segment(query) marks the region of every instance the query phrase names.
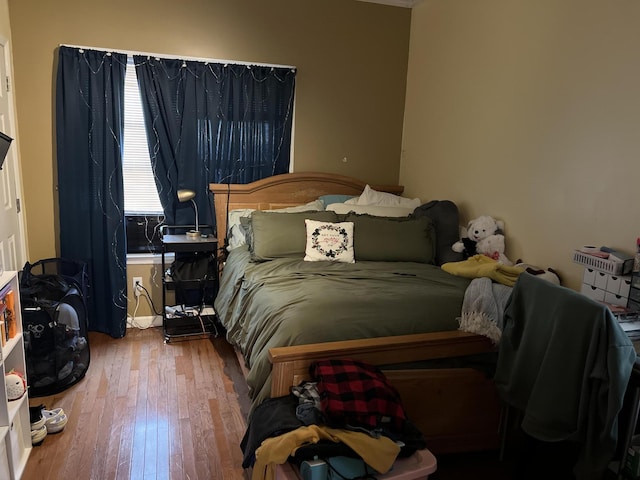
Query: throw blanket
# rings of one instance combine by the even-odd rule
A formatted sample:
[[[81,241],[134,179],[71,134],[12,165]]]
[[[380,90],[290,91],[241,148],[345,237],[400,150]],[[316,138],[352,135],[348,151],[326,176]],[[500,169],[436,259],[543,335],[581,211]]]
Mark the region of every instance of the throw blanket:
[[[618,415],[622,407],[626,389],[636,357],[634,346],[607,307],[576,292],[525,273],[519,277],[504,313],[504,326],[494,378],[498,392],[504,401],[521,412],[521,428],[527,434],[542,441],[555,442],[566,440],[580,442],[579,457],[574,469],[575,478],[579,480],[599,480],[605,477],[605,472],[616,451],[618,435]]]
[[[510,266],[504,265],[485,255],[479,254],[471,257],[464,261],[444,263],[441,267],[443,270],[451,274],[467,278],[476,278],[487,277],[497,282],[507,286],[512,287],[524,269],[520,267]]]
[[[500,342],[503,324],[503,312],[513,288],[501,284],[495,283],[488,277],[481,277],[471,281],[465,292],[461,315],[458,320],[460,325],[459,329],[465,331],[486,336],[496,345]]]

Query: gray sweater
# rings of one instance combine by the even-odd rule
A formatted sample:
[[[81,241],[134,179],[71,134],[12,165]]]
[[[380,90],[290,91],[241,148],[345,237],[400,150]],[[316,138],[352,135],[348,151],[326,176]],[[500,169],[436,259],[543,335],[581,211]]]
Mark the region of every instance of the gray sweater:
[[[624,395],[636,356],[633,345],[607,307],[565,287],[558,286],[523,272],[514,287],[504,312],[504,327],[500,345],[495,379],[499,394],[503,400],[523,413],[522,430],[537,440],[553,442],[565,440],[576,441],[581,444],[579,458],[573,470],[577,479],[601,479],[615,452],[618,433],[617,417],[622,407]]]

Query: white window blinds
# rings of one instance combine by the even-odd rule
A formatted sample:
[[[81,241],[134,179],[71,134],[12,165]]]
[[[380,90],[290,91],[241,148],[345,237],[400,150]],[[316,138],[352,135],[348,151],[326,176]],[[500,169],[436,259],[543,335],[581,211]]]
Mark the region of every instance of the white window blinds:
[[[163,214],[152,171],[150,161],[142,108],[133,58],[129,56],[126,70],[125,85],[124,116],[125,120],[124,135],[123,171],[125,214]]]

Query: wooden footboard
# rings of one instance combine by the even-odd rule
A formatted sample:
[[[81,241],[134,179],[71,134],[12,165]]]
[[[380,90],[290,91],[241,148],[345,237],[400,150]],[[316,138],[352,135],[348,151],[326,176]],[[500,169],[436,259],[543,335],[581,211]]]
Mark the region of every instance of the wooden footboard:
[[[385,374],[400,394],[409,418],[421,429],[427,441],[428,448],[436,454],[494,449],[498,449],[500,408],[498,396],[493,383],[483,372],[473,368],[435,368],[427,369],[385,370]],[[334,358],[348,358],[376,365],[385,365],[464,356],[490,352],[495,349],[486,337],[459,331],[432,333],[323,343],[317,344],[272,348],[269,355],[273,366],[271,397],[287,395],[291,387],[309,379],[309,366],[313,361]]]

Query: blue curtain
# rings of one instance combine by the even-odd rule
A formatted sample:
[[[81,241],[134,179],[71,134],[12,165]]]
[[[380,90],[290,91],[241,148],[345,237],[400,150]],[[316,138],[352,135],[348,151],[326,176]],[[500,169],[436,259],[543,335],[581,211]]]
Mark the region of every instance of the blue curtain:
[[[124,337],[126,330],[126,250],[124,226],[122,168],[122,153],[124,90],[126,55],[68,47],[59,47],[56,91],[56,127],[61,257],[87,262],[90,278],[88,305],[89,330],[105,333],[117,338]]]
[[[289,171],[295,76],[295,69],[188,61],[134,56],[145,118],[152,167],[167,223],[179,225],[194,223],[194,210],[189,202],[179,203],[175,192],[179,189],[195,189],[200,223],[215,224],[208,187],[208,183],[245,183]]]

